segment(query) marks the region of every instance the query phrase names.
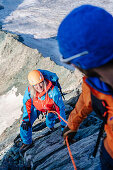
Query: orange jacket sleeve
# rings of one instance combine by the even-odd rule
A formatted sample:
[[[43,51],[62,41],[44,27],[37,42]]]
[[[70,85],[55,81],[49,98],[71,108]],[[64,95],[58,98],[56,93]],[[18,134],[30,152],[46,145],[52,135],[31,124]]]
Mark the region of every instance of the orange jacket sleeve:
[[[93,108],[92,110],[91,101],[91,93],[90,89],[86,83],[87,82],[83,81],[82,88],[82,92],[79,98],[77,103],[76,103],[75,107],[71,113],[70,113],[68,121],[68,125],[71,130],[73,130],[77,131],[77,130],[79,127],[81,123],[86,118],[88,114],[92,112]]]

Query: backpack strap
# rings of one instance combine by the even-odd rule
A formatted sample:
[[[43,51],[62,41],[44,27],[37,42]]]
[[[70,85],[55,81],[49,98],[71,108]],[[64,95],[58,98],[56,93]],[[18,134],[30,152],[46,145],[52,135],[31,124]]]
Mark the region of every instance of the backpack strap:
[[[59,82],[60,81],[57,81],[57,85],[62,97],[63,97],[64,101],[65,99],[64,94],[63,94],[61,86]]]
[[[94,156],[94,159],[97,153],[100,142],[102,135],[103,137],[105,123],[103,122],[102,122],[98,136],[94,150],[92,154],[93,158]]]
[[[52,71],[38,69],[43,75],[45,79],[47,79],[51,81],[54,86],[57,86],[61,94],[61,95],[65,101],[64,93],[63,95],[62,89],[58,80],[59,80],[59,79],[56,73],[50,72]]]
[[[97,98],[91,93],[92,105],[93,109],[99,117],[102,121],[103,119],[103,122],[102,122],[98,136],[94,150],[92,155],[94,156],[92,157],[95,157],[99,146],[100,140],[103,135],[104,131],[104,127],[107,122],[108,114],[108,109],[106,108],[107,104],[104,100],[100,100]]]

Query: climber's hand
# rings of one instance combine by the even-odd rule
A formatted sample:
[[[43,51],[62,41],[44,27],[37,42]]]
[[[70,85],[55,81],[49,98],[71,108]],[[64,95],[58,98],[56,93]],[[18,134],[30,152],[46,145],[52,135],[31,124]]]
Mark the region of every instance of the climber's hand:
[[[63,131],[65,127],[64,125],[61,125],[61,136],[63,136]]]
[[[64,143],[65,144],[66,144],[65,140],[66,142],[66,137],[68,137],[68,142],[70,143],[74,143],[75,141],[74,139],[73,141],[74,135],[75,137],[76,132],[68,128],[70,127],[66,126],[63,131]]]
[[[31,127],[31,125],[30,121],[23,121],[21,125],[21,126],[23,129],[24,130],[28,131],[28,127]]]

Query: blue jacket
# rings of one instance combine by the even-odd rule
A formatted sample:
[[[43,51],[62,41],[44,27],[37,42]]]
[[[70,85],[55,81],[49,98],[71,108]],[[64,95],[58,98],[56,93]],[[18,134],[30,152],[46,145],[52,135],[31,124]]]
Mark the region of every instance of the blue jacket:
[[[30,93],[30,89],[28,86],[26,89],[23,100],[24,111],[23,114],[23,120],[28,121],[30,121],[30,115],[33,109],[34,109],[44,112],[51,111],[55,111],[62,117],[66,120],[65,111],[65,107],[63,102],[62,97],[57,86],[54,86],[50,80],[46,79],[46,80],[48,83],[46,90],[39,94],[36,91],[36,97],[32,99]],[[61,125],[65,126],[67,124],[64,121],[59,118],[61,122]]]

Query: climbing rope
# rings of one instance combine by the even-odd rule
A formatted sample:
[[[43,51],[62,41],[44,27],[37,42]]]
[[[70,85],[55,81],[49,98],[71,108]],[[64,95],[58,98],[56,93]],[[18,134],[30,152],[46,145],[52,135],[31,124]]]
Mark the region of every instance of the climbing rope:
[[[64,119],[55,111],[48,111],[49,114],[51,112],[58,115],[58,117],[59,117],[67,124],[69,123]]]
[[[77,170],[74,160],[73,156],[72,155],[71,151],[68,140],[68,136],[66,136],[66,143],[70,157],[74,168],[74,170]],[[51,112],[58,115],[58,117],[60,117],[68,126],[68,122],[61,117],[56,111],[48,111],[48,113]]]
[[[68,140],[68,136],[66,136],[66,143],[70,157],[74,168],[74,170],[77,170],[74,160],[74,159],[71,152]]]

